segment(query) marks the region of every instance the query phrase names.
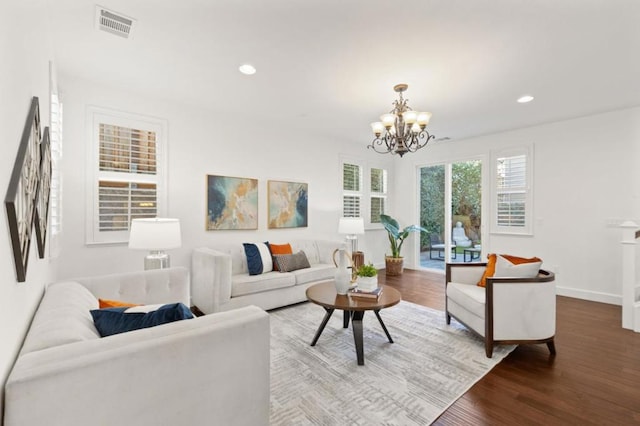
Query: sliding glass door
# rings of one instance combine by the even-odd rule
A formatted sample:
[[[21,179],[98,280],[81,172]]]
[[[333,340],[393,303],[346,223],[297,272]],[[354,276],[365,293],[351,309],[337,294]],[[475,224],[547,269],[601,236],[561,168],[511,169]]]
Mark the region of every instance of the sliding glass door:
[[[428,232],[422,234],[419,248],[420,266],[424,268],[444,270],[445,262],[466,262],[481,260],[482,190],[482,164],[479,159],[459,162],[428,166],[419,168],[420,200],[420,223]]]

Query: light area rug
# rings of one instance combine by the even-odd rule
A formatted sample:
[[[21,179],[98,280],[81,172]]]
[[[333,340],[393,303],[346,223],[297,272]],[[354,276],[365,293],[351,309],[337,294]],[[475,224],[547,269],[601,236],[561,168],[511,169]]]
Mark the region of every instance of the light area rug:
[[[342,311],[335,311],[316,345],[311,348],[310,343],[326,311],[316,304],[304,303],[270,312],[271,328],[271,399],[270,424],[275,425],[428,425],[513,350],[515,346],[496,346],[492,358],[486,358],[482,340],[454,321],[446,325],[444,312],[402,301],[399,305],[379,311],[395,343],[389,343],[373,312],[365,313],[363,321],[365,366],[357,365],[352,329],[342,328]]]

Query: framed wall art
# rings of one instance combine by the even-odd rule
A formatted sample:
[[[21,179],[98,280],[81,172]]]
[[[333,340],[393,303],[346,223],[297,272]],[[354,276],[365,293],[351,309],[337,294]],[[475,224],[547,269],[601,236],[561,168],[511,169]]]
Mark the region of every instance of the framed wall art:
[[[308,225],[308,184],[304,183],[275,181],[268,181],[268,225],[269,229],[307,227]]]
[[[45,247],[47,232],[48,219],[50,195],[52,172],[52,163],[49,127],[45,127],[43,133],[42,141],[40,144],[40,152],[41,156],[40,165],[40,175],[36,199],[35,212],[35,229],[39,258],[45,258]]]
[[[5,198],[5,204],[18,283],[25,281],[35,212],[36,196],[39,182],[40,168],[40,127],[39,104],[37,97],[33,97],[30,106],[29,111],[22,135]]]
[[[258,183],[257,179],[211,175],[207,175],[207,199],[206,230],[253,230],[258,229]]]

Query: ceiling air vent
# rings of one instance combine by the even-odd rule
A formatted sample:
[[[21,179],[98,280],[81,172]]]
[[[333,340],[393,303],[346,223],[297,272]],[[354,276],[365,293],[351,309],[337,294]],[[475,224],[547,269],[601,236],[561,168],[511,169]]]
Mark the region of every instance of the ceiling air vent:
[[[114,34],[124,38],[130,38],[132,34],[134,19],[127,17],[119,13],[111,11],[101,6],[96,6],[96,28],[100,30]]]

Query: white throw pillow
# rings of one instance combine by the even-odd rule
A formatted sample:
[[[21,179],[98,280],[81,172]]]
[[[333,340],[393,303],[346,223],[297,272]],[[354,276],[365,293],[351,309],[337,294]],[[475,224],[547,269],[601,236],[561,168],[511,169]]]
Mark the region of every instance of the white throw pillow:
[[[537,276],[543,261],[515,264],[511,263],[510,261],[499,255],[497,255],[495,272],[494,277],[526,278],[532,278]]]

